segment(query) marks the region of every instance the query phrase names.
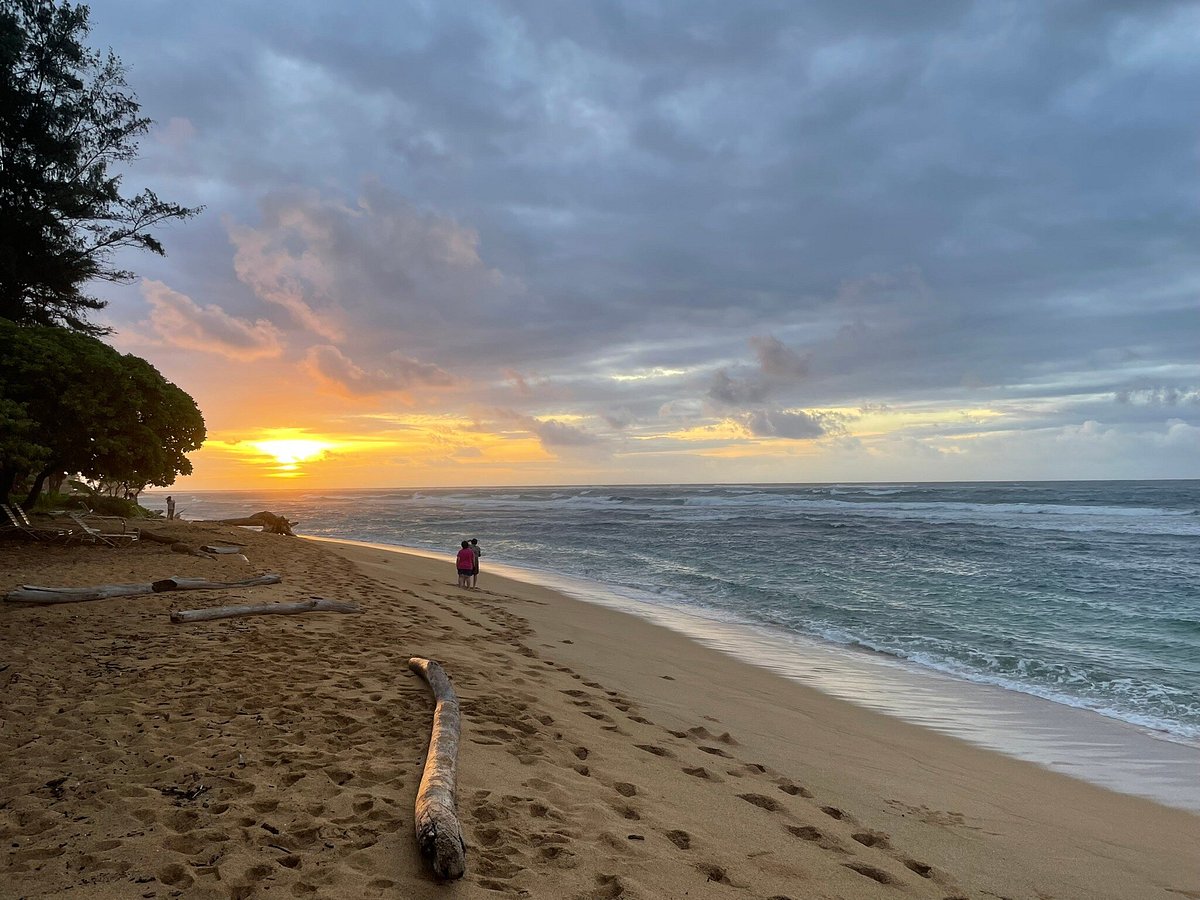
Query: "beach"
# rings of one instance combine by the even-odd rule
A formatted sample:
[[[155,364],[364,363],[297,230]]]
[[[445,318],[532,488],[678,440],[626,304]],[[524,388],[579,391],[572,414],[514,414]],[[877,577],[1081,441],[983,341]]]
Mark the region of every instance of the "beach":
[[[536,898],[841,897],[1200,898],[1200,817],[1070,778],[841,701],[621,612],[488,572],[486,557],[477,592],[456,589],[453,563],[396,551],[270,535],[224,526],[177,522],[148,525],[193,546],[224,539],[245,543],[245,556],[193,557],[147,541],[122,549],[0,543],[0,593],[26,583],[69,586],[147,581],[172,575],[236,581],[265,571],[281,574],[281,584],[235,590],[183,592],[48,606],[0,605],[0,686],[3,690],[0,895],[7,897],[414,897],[517,895]],[[406,666],[413,655],[442,662],[462,700],[464,730],[459,762],[459,812],[466,834],[469,872],[460,884],[437,885],[416,855],[413,807],[434,706],[427,688]],[[233,603],[297,600],[314,596],[357,602],[363,614],[254,617],[175,625],[169,612]]]

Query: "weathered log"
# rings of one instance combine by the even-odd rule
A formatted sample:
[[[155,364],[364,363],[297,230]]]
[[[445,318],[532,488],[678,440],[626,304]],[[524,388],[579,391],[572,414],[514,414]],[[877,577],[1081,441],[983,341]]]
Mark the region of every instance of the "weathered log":
[[[261,527],[263,533],[269,533],[282,534],[294,536],[292,529],[299,522],[292,522],[281,516],[266,511],[262,511],[246,517],[218,520],[218,524],[240,526]]]
[[[237,544],[207,544],[201,545],[200,550],[206,553],[219,555],[226,554],[242,554],[245,545]]]
[[[103,585],[73,588],[24,585],[4,595],[3,601],[46,604],[78,602],[180,590],[238,588],[279,583],[283,580],[278,574],[265,574],[254,578],[231,582],[214,582],[196,578],[173,577],[156,581],[152,583]]]
[[[265,574],[252,578],[229,582],[215,582],[200,578],[173,577],[152,582],[152,588],[154,592],[162,592],[180,590],[237,588],[274,584],[282,582],[282,577],[277,574]]]
[[[3,599],[10,602],[19,602],[43,604],[68,603],[149,594],[153,592],[153,585],[146,583],[140,584],[119,584],[74,588],[48,587],[32,585],[23,585],[6,594]]]
[[[173,623],[185,623],[264,614],[291,615],[317,611],[327,611],[345,613],[360,613],[362,608],[352,603],[321,598],[312,598],[308,600],[282,603],[220,607],[172,612],[170,618]]]
[[[456,777],[455,770],[461,731],[461,716],[458,700],[449,677],[437,662],[421,658],[410,658],[408,666],[428,683],[436,702],[427,759],[415,802],[415,830],[419,851],[429,862],[436,876],[445,880],[454,880],[462,877],[466,872],[465,843],[456,811]]]

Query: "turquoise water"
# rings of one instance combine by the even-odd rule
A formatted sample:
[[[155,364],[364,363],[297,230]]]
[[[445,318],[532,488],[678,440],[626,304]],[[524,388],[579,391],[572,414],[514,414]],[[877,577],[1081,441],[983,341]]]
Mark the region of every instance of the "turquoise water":
[[[659,486],[174,494],[185,518],[209,519],[267,509],[300,520],[300,533],[408,546],[452,555],[462,538],[477,537],[490,560],[597,582],[646,607],[700,612],[711,618],[885,656],[918,667],[1088,710],[1186,741],[1200,743],[1200,481],[1156,482]]]

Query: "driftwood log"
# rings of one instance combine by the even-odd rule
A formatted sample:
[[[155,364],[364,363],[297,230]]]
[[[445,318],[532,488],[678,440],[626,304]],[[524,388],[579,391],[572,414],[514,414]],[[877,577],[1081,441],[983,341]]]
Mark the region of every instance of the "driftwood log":
[[[205,548],[197,548],[179,540],[175,537],[158,534],[148,529],[142,529],[141,534],[141,539],[169,545],[172,551],[199,557],[203,557],[211,559],[215,558],[212,551]]]
[[[74,588],[22,585],[4,596],[4,601],[43,604],[65,603],[106,599],[110,598],[143,595],[153,593],[153,586],[148,583],[116,584]]]
[[[436,876],[445,880],[454,880],[462,877],[466,871],[465,844],[456,810],[456,765],[461,729],[461,716],[458,700],[449,677],[437,662],[421,658],[410,658],[408,666],[428,683],[436,702],[427,759],[415,802],[415,832],[419,851],[429,862]]]
[[[277,574],[263,574],[251,578],[228,582],[215,582],[200,578],[173,577],[152,582],[153,591],[160,592],[183,590],[236,588],[266,585],[280,583],[283,578]]]
[[[352,603],[321,598],[312,598],[308,600],[280,603],[218,607],[202,609],[171,612],[170,618],[173,623],[185,623],[263,614],[290,615],[318,611],[326,611],[344,613],[360,613],[362,608]]]
[[[150,583],[102,585],[76,588],[23,585],[3,596],[3,601],[42,604],[69,603],[148,594],[179,590],[236,588],[280,583],[282,579],[278,574],[265,574],[254,578],[231,582],[214,582],[196,578],[171,577]]]
[[[219,520],[217,524],[240,526],[256,526],[261,527],[262,533],[269,533],[289,535],[294,536],[292,529],[299,522],[291,522],[285,518],[267,511],[262,511],[247,517]]]

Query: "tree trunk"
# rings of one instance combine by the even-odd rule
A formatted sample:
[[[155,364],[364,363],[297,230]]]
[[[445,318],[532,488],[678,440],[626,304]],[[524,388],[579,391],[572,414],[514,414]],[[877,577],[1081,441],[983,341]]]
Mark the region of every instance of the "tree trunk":
[[[427,682],[433,693],[436,703],[427,758],[415,805],[415,830],[419,851],[430,863],[436,876],[445,880],[454,880],[462,877],[466,871],[465,844],[456,812],[456,776],[455,771],[461,728],[461,717],[459,703],[449,677],[437,662],[421,658],[410,658],[409,667]]]
[[[25,500],[22,504],[22,508],[28,511],[33,509],[42,491],[43,486],[46,480],[54,471],[54,467],[52,466],[44,469],[39,472]]]
[[[173,623],[184,623],[262,614],[291,615],[316,611],[328,611],[344,613],[361,613],[361,607],[351,603],[320,598],[314,598],[307,600],[285,603],[231,606],[172,612],[170,618]]]

